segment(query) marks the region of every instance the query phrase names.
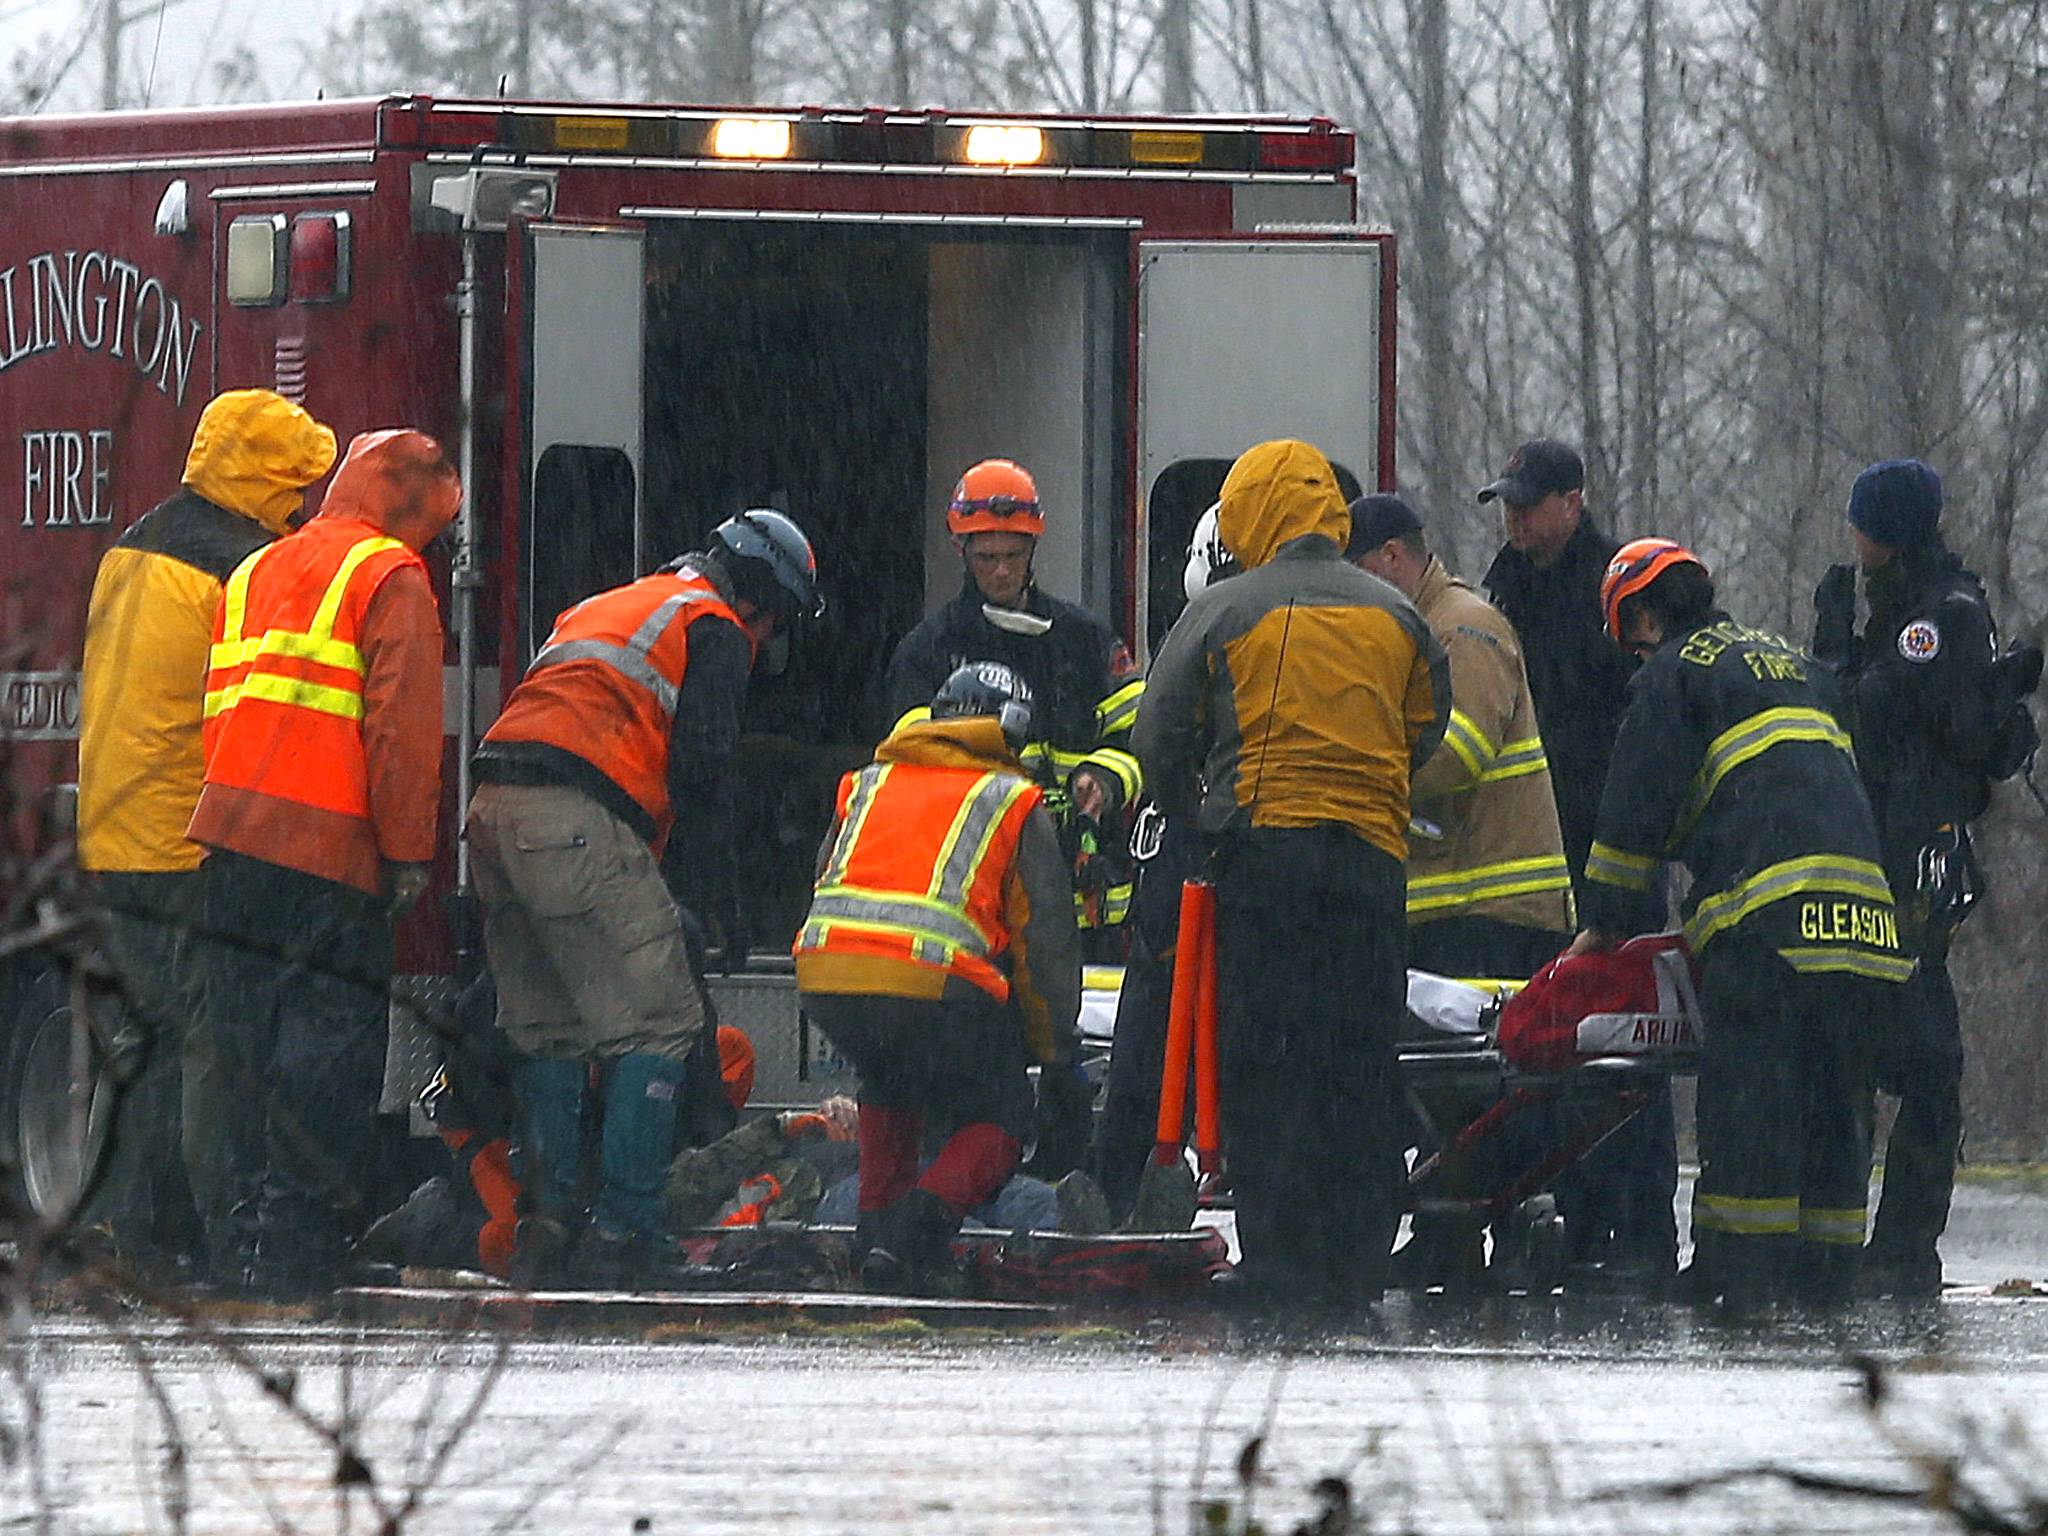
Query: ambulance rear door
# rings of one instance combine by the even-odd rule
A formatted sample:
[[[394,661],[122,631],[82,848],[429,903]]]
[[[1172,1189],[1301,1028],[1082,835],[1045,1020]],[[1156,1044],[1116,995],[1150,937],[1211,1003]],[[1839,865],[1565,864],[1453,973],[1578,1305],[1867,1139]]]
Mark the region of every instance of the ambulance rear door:
[[[520,616],[514,655],[503,658],[509,679],[517,676],[563,609],[585,597],[643,575],[648,551],[643,511],[644,231],[636,227],[548,221],[516,225],[509,235],[508,397],[516,428],[508,422],[512,478],[508,500],[518,514]]]
[[[1381,231],[1347,230],[1304,236],[1284,234],[1138,241],[1137,540],[1137,639],[1153,649],[1184,603],[1181,580],[1188,535],[1236,456],[1255,443],[1277,437],[1304,438],[1331,457],[1347,497],[1392,484],[1394,260],[1391,238]]]

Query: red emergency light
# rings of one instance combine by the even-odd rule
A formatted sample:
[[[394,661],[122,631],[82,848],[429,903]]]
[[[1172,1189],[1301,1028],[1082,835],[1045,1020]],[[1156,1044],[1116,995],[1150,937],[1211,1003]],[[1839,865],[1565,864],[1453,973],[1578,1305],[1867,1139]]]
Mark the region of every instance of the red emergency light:
[[[336,303],[348,297],[351,285],[351,221],[346,211],[300,213],[293,219],[290,231],[289,296],[294,302],[310,304]]]
[[[1339,130],[1329,119],[1315,119],[1306,130],[1260,130],[1257,135],[1259,168],[1274,170],[1339,170],[1350,168],[1354,154],[1353,135]]]

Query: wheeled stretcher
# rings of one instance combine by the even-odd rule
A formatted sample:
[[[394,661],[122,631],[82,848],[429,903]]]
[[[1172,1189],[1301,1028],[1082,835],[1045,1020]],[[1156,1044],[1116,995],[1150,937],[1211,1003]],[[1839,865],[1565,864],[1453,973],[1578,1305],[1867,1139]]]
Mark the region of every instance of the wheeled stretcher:
[[[1409,977],[1410,1027],[1396,1054],[1414,1141],[1408,1197],[1417,1228],[1492,1228],[1494,1284],[1547,1292],[1563,1281],[1567,1247],[1553,1188],[1559,1177],[1657,1101],[1658,1080],[1696,1073],[1705,1030],[1691,958],[1676,935],[1650,935],[1605,954],[1555,960],[1528,983],[1463,983],[1415,972]],[[1447,1252],[1477,1253],[1475,1242],[1440,1245]],[[1459,1276],[1446,1272],[1419,1278],[1450,1281]]]
[[[1650,935],[1600,956],[1552,964],[1530,982],[1466,982],[1411,970],[1408,980],[1408,1018],[1395,1052],[1410,1130],[1409,1211],[1420,1220],[1492,1229],[1495,1286],[1538,1291],[1554,1289],[1563,1279],[1567,1248],[1553,1189],[1558,1178],[1646,1109],[1662,1079],[1695,1074],[1705,1031],[1690,958],[1676,935]],[[1113,1045],[1117,972],[1092,972],[1081,1015],[1084,1061],[1099,1080]]]

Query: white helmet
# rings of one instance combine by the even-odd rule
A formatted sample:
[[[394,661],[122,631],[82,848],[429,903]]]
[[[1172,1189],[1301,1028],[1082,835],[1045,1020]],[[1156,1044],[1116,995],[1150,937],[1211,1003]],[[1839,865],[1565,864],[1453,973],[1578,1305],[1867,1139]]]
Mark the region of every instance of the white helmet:
[[[1240,572],[1241,567],[1222,542],[1219,529],[1220,501],[1211,505],[1198,520],[1191,536],[1184,573],[1184,591],[1190,601],[1213,584]]]

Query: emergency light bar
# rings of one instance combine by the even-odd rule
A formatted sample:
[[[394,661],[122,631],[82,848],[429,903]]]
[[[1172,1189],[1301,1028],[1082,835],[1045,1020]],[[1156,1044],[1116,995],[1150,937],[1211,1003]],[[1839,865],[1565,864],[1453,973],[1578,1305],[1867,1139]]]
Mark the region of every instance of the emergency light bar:
[[[785,114],[740,115],[692,109],[588,109],[437,102],[419,96],[384,107],[383,140],[394,148],[496,150],[509,155],[618,155],[651,160],[908,167],[1196,173],[1341,173],[1352,169],[1355,137],[1327,119],[999,119],[947,113],[806,108]]]

